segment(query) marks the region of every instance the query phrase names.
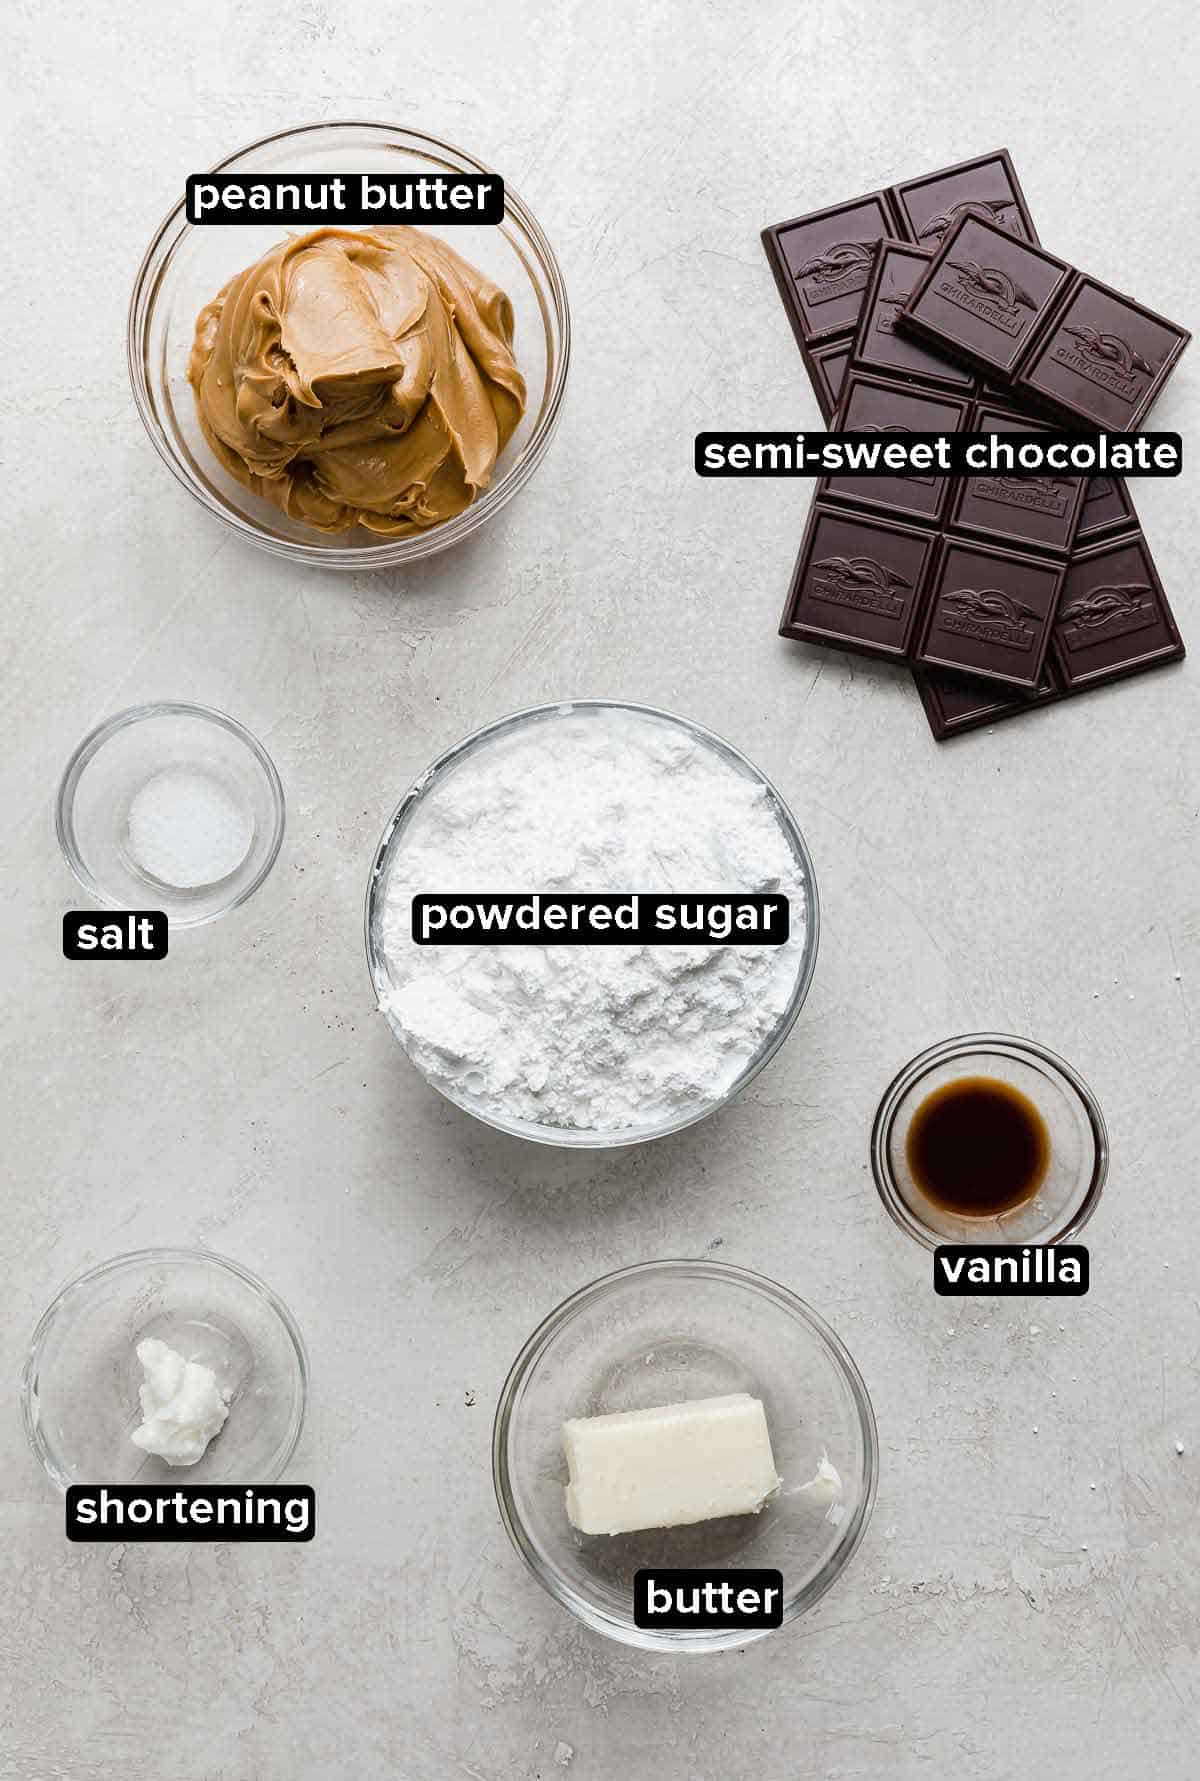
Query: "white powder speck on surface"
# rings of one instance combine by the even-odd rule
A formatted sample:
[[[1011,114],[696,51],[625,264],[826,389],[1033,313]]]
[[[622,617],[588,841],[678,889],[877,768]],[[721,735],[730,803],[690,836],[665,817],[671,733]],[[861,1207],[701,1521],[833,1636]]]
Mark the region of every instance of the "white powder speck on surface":
[[[493,737],[455,764],[415,807],[394,856],[383,893],[381,937],[388,978],[379,999],[416,1064],[434,1083],[481,1113],[553,1127],[606,1131],[646,1128],[704,1109],[721,1097],[762,1049],[788,1007],[803,957],[809,907],[803,874],[767,789],[701,738],[665,719],[610,708],[566,708]],[[783,946],[495,945],[416,946],[412,939],[412,897],[419,893],[657,893],[782,892],[790,897],[790,937]]]
[[[254,817],[218,780],[201,771],[184,767],[167,767],[145,783],[134,796],[128,814],[128,848],[134,861],[149,877],[180,889],[195,889],[220,882],[243,864],[254,838]]]

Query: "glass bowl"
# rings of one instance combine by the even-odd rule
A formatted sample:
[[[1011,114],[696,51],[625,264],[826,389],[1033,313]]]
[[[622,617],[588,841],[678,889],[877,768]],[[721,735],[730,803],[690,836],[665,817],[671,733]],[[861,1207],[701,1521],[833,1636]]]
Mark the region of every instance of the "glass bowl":
[[[1049,1245],[1074,1241],[1094,1211],[1107,1177],[1109,1157],[1108,1137],[1101,1110],[1090,1088],[1068,1062],[1035,1042],[1013,1036],[983,1033],[959,1036],[934,1045],[911,1059],[890,1084],[877,1109],[871,1136],[871,1162],[876,1186],[889,1215],[910,1236],[930,1250],[941,1244],[991,1243]],[[1034,1197],[998,1215],[962,1216],[931,1202],[914,1181],[906,1159],[907,1134],[913,1118],[928,1096],[948,1082],[975,1075],[1006,1081],[1031,1099],[1047,1125],[1051,1158],[1043,1181]]]
[[[866,1387],[848,1351],[820,1316],[786,1288],[740,1268],[708,1261],[667,1260],[642,1264],[608,1275],[572,1295],[547,1318],[523,1346],[502,1389],[493,1432],[493,1476],[501,1517],[517,1550],[543,1587],[589,1628],[627,1645],[680,1652],[713,1651],[765,1636],[761,1631],[648,1631],[633,1624],[633,1579],[639,1568],[778,1568],[783,1575],[783,1625],[812,1608],[841,1573],[862,1539],[873,1506],[879,1465],[876,1426]],[[614,1536],[581,1536],[568,1522],[563,1498],[568,1469],[561,1448],[561,1424],[568,1418],[624,1411],[743,1391],[762,1399],[782,1488],[756,1515],[727,1517],[686,1527]],[[828,1488],[825,1461],[836,1471],[838,1485]]]
[[[816,964],[820,921],[815,871],[804,837],[779,792],[753,764],[729,743],[691,720],[657,708],[614,700],[597,699],[568,702],[529,708],[497,720],[452,746],[433,762],[405,794],[390,819],[377,846],[367,890],[365,913],[365,938],[368,964],[377,999],[394,986],[383,942],[382,917],[390,876],[401,853],[406,831],[423,799],[468,757],[525,726],[551,724],[564,717],[621,712],[649,717],[678,728],[710,747],[741,774],[763,788],[803,876],[806,892],[806,933],[791,997],[777,1024],[729,1087],[715,1099],[653,1125],[599,1129],[548,1125],[517,1117],[506,1117],[429,1077],[408,1049],[399,1026],[387,1011],[383,1011],[397,1040],[428,1083],[457,1106],[500,1131],[553,1146],[581,1148],[605,1148],[638,1144],[679,1131],[725,1106],[765,1067],[786,1039],[806,999]]]
[[[22,1406],[27,1439],[53,1482],[62,1490],[73,1484],[269,1484],[279,1479],[294,1452],[303,1423],[308,1389],[308,1362],[302,1338],[291,1312],[260,1279],[236,1262],[202,1251],[162,1248],[125,1254],[85,1271],[60,1292],[42,1316],[31,1341],[23,1375]],[[191,1466],[173,1466],[138,1449],[129,1437],[141,1420],[138,1391],[144,1375],[134,1349],[143,1338],[156,1338],[215,1371],[219,1387],[231,1391],[228,1419],[201,1459]]]
[[[511,188],[506,188],[506,215],[501,225],[431,226],[509,295],[515,311],[515,356],[527,384],[528,406],[488,488],[464,512],[424,533],[381,541],[361,528],[328,535],[293,520],[239,484],[217,461],[200,430],[186,373],[197,315],[227,280],[275,245],[286,231],[280,224],[189,225],[182,200],[156,233],[137,274],[129,311],[127,341],[129,370],[137,409],[160,456],[189,493],[240,537],[292,562],[363,572],[405,564],[448,547],[475,532],[529,480],[546,451],[558,418],[569,360],[570,326],[566,292],[555,256],[537,221]],[[212,172],[287,173],[312,177],[348,172],[411,176],[427,171],[487,174],[493,170],[465,151],[414,130],[364,120],[312,123],[264,138],[219,162]]]
[[[131,708],[108,719],[82,741],[66,767],[57,797],[56,826],[61,849],[78,882],[100,903],[123,909],[164,909],[173,928],[183,928],[208,922],[245,902],[262,884],[277,858],[285,827],[285,800],[278,773],[262,745],[239,722],[216,710],[184,703],[164,702]],[[140,791],[169,770],[207,786],[243,824],[250,843],[239,864],[212,882],[186,886],[165,881],[141,863],[130,841],[130,810]]]

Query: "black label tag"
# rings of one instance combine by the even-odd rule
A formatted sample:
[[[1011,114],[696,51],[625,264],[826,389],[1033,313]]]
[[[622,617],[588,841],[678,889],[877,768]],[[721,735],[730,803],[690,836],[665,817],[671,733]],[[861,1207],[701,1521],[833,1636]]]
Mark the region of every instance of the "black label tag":
[[[63,953],[68,960],[101,959],[112,961],[123,959],[162,960],[168,952],[168,921],[165,912],[153,910],[129,910],[98,914],[94,911],[66,911],[63,916]]]
[[[634,1576],[634,1623],[641,1630],[667,1629],[682,1630],[767,1629],[781,1627],[783,1611],[782,1572],[771,1569],[734,1569],[658,1570],[640,1569]]]
[[[1084,1245],[942,1245],[935,1250],[933,1260],[935,1293],[945,1296],[1083,1296],[1089,1289],[1089,1252]]]
[[[413,897],[412,938],[416,944],[617,945],[782,945],[789,937],[789,905],[787,896],[779,893],[713,894],[471,894],[440,895],[421,893]]]
[[[71,1542],[159,1542],[270,1541],[294,1543],[311,1541],[315,1533],[315,1492],[312,1486],[169,1485],[73,1485],[66,1492],[66,1536]]]
[[[189,223],[302,225],[307,227],[436,222],[442,225],[503,222],[504,215],[504,182],[498,175],[440,174],[429,171],[419,174],[344,174],[328,176],[217,174],[190,175],[186,181],[186,212]]]
[[[1058,484],[1065,478],[1097,478],[1118,473],[1128,477],[1176,477],[1183,468],[1182,438],[1179,433],[1087,433],[1050,431],[1003,434],[911,431],[889,426],[806,434],[799,432],[705,432],[695,435],[693,464],[701,477],[854,477],[947,475],[958,479],[1000,475]]]

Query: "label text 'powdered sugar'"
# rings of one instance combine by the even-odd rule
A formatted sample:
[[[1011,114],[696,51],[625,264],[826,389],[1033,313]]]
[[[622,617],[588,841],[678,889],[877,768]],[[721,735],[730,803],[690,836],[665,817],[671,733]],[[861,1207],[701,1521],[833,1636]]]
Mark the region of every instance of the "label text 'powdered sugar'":
[[[781,945],[790,937],[788,896],[777,893],[712,893],[480,894],[458,893],[443,895],[421,893],[413,897],[412,938],[417,945],[478,944]]]

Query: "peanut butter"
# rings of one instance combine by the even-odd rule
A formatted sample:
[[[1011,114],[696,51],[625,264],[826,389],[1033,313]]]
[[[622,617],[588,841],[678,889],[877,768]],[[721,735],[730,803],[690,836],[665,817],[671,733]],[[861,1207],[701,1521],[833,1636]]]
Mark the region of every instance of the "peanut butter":
[[[525,385],[512,352],[513,312],[508,296],[441,240],[409,226],[387,226],[365,233],[326,228],[283,242],[229,281],[198,317],[188,373],[205,437],[225,468],[242,483],[295,519],[332,533],[359,525],[386,536],[410,536],[462,512],[489,483],[497,459],[525,411]]]

